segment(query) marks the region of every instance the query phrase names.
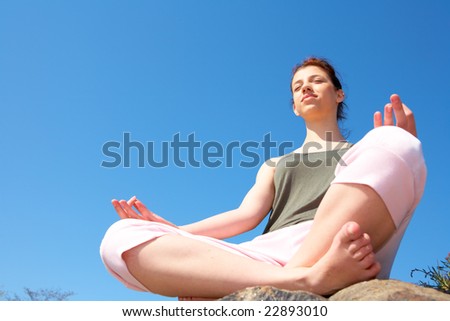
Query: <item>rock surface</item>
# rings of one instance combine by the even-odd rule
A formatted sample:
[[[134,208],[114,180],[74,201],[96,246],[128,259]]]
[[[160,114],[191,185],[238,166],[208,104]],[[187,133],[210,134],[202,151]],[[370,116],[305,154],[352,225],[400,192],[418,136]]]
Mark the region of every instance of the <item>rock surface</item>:
[[[338,292],[329,298],[330,300],[341,301],[353,301],[357,300],[362,301],[445,301],[450,301],[450,295],[431,288],[427,288],[409,283],[390,279],[392,280],[374,280],[358,283],[342,290]]]
[[[420,286],[406,282],[391,279],[389,280],[374,280],[358,283],[348,287],[336,293],[328,298],[305,291],[291,291],[283,290],[268,286],[251,287],[231,294],[219,300],[224,301],[322,301],[326,300],[339,301],[450,301],[450,295],[433,289]]]
[[[257,287],[251,287],[231,294],[220,299],[220,301],[323,301],[327,299],[319,295],[304,291],[290,291],[278,289],[274,287],[266,286],[259,286]]]

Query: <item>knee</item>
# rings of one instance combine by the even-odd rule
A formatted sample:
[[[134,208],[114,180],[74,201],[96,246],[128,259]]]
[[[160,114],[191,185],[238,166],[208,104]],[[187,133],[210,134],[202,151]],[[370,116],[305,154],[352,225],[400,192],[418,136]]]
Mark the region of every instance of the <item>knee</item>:
[[[132,229],[131,220],[120,220],[110,226],[103,238],[100,245],[100,257],[107,269],[117,274],[121,274],[124,269],[124,263],[128,265],[127,261],[131,261],[136,254],[135,245],[129,235],[129,234]]]
[[[414,136],[405,130],[396,126],[384,126],[373,129],[365,136],[362,141],[367,140],[367,145],[375,145],[375,146],[388,151],[404,160],[408,164],[416,164],[420,166],[424,164],[422,148],[421,142]]]
[[[147,244],[148,243],[143,243],[126,251],[122,253],[121,257],[127,267],[129,271],[133,273],[133,269],[134,270],[139,266],[141,259],[140,259],[142,255],[142,250]],[[151,257],[147,258],[150,259]]]
[[[130,263],[135,262],[138,256],[138,247],[136,247],[126,251],[122,254],[122,258],[126,264],[126,265],[130,265]]]
[[[123,219],[112,224],[105,234],[101,242],[100,249],[100,256],[105,264],[117,264],[120,262],[126,257],[130,259],[136,255],[140,249],[139,245],[146,242],[152,238],[153,232],[157,231],[157,227],[153,226],[150,222],[131,219]]]
[[[375,136],[380,142],[391,141],[393,144],[401,142],[408,145],[414,145],[421,142],[417,138],[405,130],[399,127],[395,126],[380,126],[382,127],[375,128],[368,133]]]
[[[100,257],[103,263],[108,270],[113,271],[120,270],[122,265],[123,265],[121,257],[120,249],[120,245],[116,236],[112,233],[107,232],[101,242],[100,247],[100,252],[99,250]]]
[[[417,138],[405,130],[395,126],[382,126],[372,130],[359,142],[360,146],[361,155],[365,154],[372,155],[371,164],[389,164],[392,170],[388,177],[392,179],[395,175],[410,189],[414,190],[415,200],[420,199],[423,193],[427,175],[427,170],[422,150],[422,144]]]

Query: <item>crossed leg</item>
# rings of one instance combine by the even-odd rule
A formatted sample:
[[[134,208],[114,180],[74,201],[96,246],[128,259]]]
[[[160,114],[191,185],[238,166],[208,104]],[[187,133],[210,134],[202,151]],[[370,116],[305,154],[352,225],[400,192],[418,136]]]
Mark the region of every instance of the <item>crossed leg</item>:
[[[290,290],[305,290],[320,294],[330,294],[353,283],[373,278],[380,272],[380,266],[376,261],[369,235],[364,233],[359,222],[362,209],[366,211],[364,217],[380,217],[385,220],[385,215],[389,215],[381,199],[373,190],[362,185],[348,186],[344,184],[337,184],[331,186],[319,209],[335,209],[326,215],[319,215],[319,220],[313,224],[314,231],[321,231],[321,227],[328,228],[326,222],[338,215],[337,223],[345,218],[347,223],[342,223],[329,241],[326,237],[317,251],[320,255],[313,253],[311,257],[317,257],[312,264],[293,261],[284,267],[276,266],[231,253],[203,242],[176,235],[166,235],[131,249],[124,253],[123,257],[131,274],[150,291],[167,296],[214,298],[222,297],[233,292],[250,286],[269,285]],[[317,238],[321,233],[314,232],[311,238]],[[342,206],[336,211],[337,199]],[[355,222],[351,222],[352,218],[356,218]]]

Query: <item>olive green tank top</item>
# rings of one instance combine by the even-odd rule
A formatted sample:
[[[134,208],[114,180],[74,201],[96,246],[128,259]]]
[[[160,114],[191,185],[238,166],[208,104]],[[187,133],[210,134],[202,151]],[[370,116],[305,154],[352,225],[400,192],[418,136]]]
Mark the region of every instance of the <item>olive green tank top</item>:
[[[313,219],[318,207],[335,176],[334,177],[335,168],[340,161],[343,166],[342,156],[352,147],[348,147],[320,152],[306,153],[292,153],[282,156],[279,160],[276,166],[274,176],[275,195],[270,216],[264,231],[266,233],[282,228]]]

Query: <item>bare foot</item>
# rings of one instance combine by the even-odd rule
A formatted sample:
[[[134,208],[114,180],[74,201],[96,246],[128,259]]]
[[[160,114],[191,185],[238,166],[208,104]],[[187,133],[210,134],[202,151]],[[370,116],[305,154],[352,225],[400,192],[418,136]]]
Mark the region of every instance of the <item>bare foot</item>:
[[[381,267],[377,261],[374,254],[369,236],[361,231],[359,224],[352,222],[347,222],[341,229],[334,238],[328,251],[310,270],[312,292],[319,294],[326,295],[332,294],[341,289],[355,283],[375,278],[380,271]]]

